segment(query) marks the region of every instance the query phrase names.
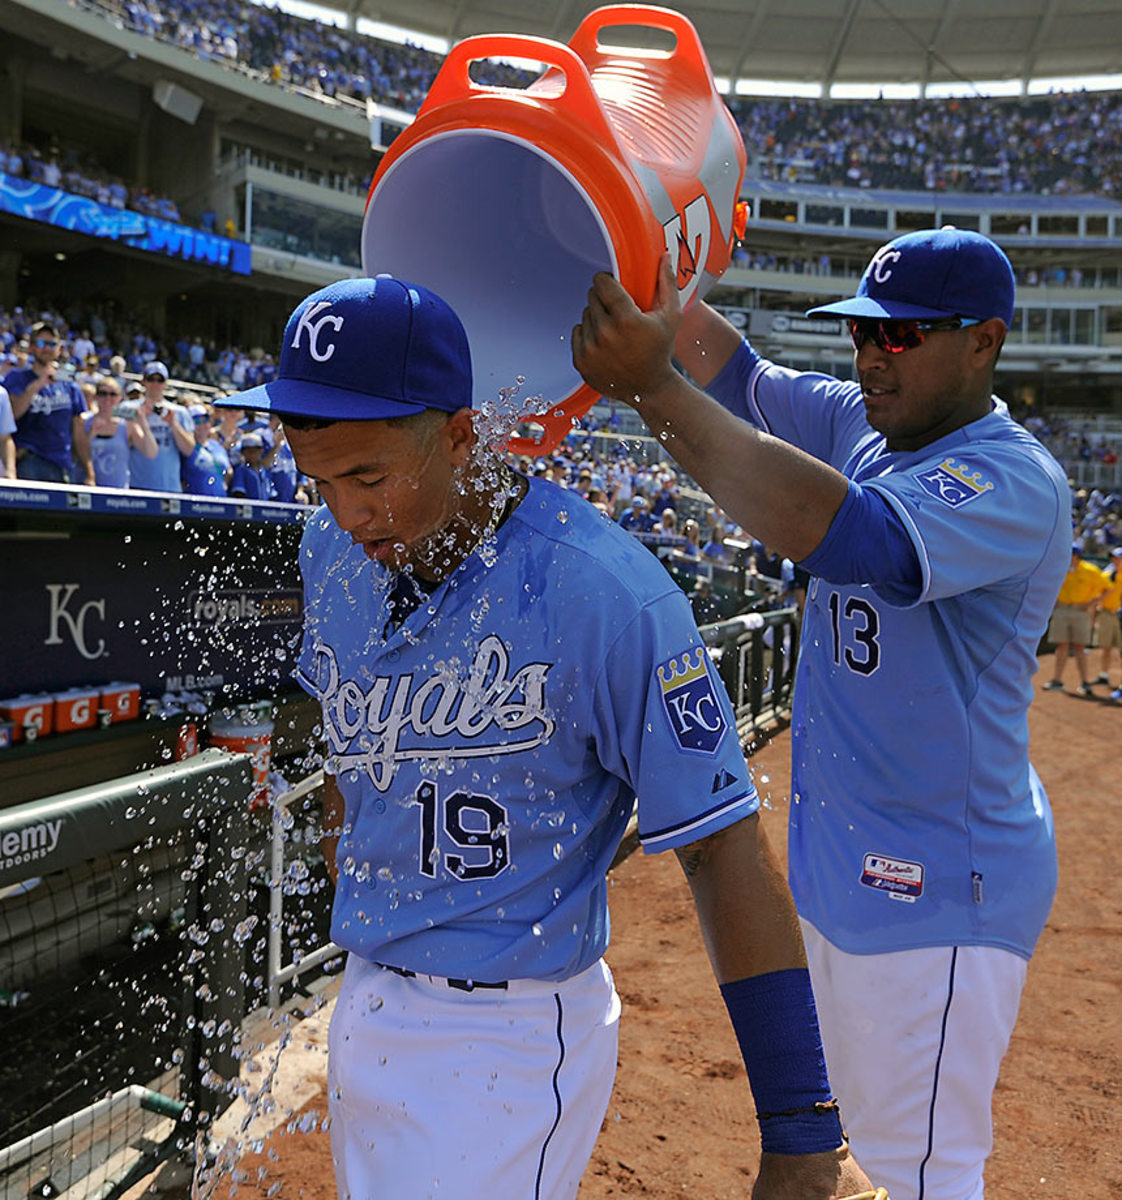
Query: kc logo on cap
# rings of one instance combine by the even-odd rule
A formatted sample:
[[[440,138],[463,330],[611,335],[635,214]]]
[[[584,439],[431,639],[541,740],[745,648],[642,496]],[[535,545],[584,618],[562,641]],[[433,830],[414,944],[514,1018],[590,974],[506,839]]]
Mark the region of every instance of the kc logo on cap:
[[[898,262],[901,257],[901,252],[890,244],[880,248],[873,257],[867,271],[875,278],[878,283],[886,283],[892,276],[891,264]]]
[[[321,300],[306,304],[295,323],[294,337],[291,344],[293,349],[300,349],[301,332],[308,331],[308,353],[318,362],[327,362],[335,351],[334,342],[328,344],[325,350],[321,353],[318,346],[318,339],[324,325],[331,325],[337,333],[342,331],[345,318],[341,316],[326,314],[320,317],[318,321],[311,320],[324,309],[330,309],[333,304],[329,301]]]
[[[385,275],[342,280],[307,296],[290,314],[282,343],[276,378],[258,387],[215,401],[215,407],[247,408],[326,421],[380,420],[405,417],[430,409],[451,412],[473,405],[473,374],[467,337],[459,317],[444,300],[425,287]]]
[[[997,244],[979,233],[949,226],[936,230],[922,230],[899,236],[880,248],[870,260],[854,297],[811,309],[807,316],[833,315],[869,319],[935,320],[951,317],[971,318],[980,321],[998,317],[1010,328],[1013,322],[1015,291],[1014,273],[1007,257]]]

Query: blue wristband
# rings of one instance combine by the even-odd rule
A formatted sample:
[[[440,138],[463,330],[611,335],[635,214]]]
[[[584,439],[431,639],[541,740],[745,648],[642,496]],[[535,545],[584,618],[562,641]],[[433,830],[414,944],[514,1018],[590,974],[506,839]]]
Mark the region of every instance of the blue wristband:
[[[746,1066],[760,1126],[762,1148],[765,1152],[790,1155],[832,1151],[843,1145],[844,1137],[836,1102],[831,1097],[813,993],[807,968],[784,970],[727,983],[720,987]]]

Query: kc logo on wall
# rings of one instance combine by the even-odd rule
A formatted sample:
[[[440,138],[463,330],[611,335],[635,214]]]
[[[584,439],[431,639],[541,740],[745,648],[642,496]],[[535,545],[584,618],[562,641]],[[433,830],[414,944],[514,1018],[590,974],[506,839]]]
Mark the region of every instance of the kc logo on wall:
[[[30,526],[13,545],[13,569],[18,570],[19,586],[0,590],[0,620],[5,630],[5,652],[0,658],[0,697],[100,686],[111,680],[136,680],[145,696],[161,695],[170,679],[216,679],[240,694],[294,690],[293,662],[281,643],[296,644],[302,624],[302,593],[297,567],[302,519],[263,527],[259,520],[203,520],[113,515],[114,528],[108,529],[98,513],[64,507],[50,514],[50,529],[40,538]],[[58,529],[68,532],[62,563]],[[224,504],[223,511],[233,515],[238,507]],[[152,497],[124,497],[151,503]]]

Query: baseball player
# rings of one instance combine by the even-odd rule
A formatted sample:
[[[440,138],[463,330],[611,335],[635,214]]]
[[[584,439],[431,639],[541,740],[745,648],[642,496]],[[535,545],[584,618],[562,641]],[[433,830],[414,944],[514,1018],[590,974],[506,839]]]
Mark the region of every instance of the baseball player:
[[[855,348],[855,383],[787,369],[765,360],[716,311],[699,304],[683,316],[665,263],[653,311],[642,314],[613,278],[597,275],[573,343],[575,363],[592,387],[633,402],[685,469],[742,525],[810,571],[792,722],[793,774],[789,832],[789,875],[803,926],[828,1062],[856,1156],[896,1200],[979,1200],[992,1139],[991,1096],[1015,1020],[1027,964],[1055,893],[1056,859],[1048,799],[1028,760],[1026,717],[1039,642],[1066,566],[1070,542],[1070,493],[1061,468],[992,394],[993,371],[1014,310],[1014,274],[1003,251],[983,236],[949,228],[902,235],[875,253],[854,297],[813,311],[845,319]],[[707,397],[673,369],[671,351],[708,393]]]
[[[311,517],[300,551],[307,605],[298,679],[323,707],[329,857],[337,880],[331,936],[350,952],[331,1027],[329,1054],[331,1134],[339,1194],[351,1198],[562,1200],[575,1196],[608,1103],[616,1063],[619,1002],[602,956],[608,937],[606,873],[639,794],[639,836],[646,852],[675,849],[690,881],[712,962],[748,1063],[764,1147],[756,1200],[815,1200],[855,1193],[869,1182],[848,1154],[825,1072],[794,907],[756,821],[758,800],[739,748],[730,707],[708,662],[686,601],[653,557],[586,503],[548,482],[515,475],[476,432],[469,350],[459,318],[430,291],[384,276],[339,282],[306,298],[288,321],[276,380],[223,402],[281,414],[298,468],[314,480],[326,505]]]

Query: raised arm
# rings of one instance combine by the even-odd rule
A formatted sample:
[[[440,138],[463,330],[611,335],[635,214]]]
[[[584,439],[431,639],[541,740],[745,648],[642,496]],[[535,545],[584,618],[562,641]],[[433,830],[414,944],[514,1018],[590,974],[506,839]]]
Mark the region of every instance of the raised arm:
[[[183,419],[182,410],[171,408],[164,415],[179,453],[183,456],[190,456],[195,448],[193,432],[187,431],[181,423]]]
[[[672,366],[671,348],[677,346],[680,361],[705,382],[710,363],[714,377],[739,344],[739,334],[711,309],[703,308],[686,320],[682,315],[667,257],[663,257],[654,307],[644,314],[614,277],[602,272],[595,277],[581,324],[572,331],[573,363],[588,384],[601,393],[631,404],[679,463],[731,517],[765,543],[798,562],[818,547],[846,496],[849,483],[840,473],[800,450],[741,421],[684,379]]]
[[[725,367],[743,340],[739,331],[719,313],[700,300],[682,312],[674,341],[674,356],[699,386],[706,387]]]
[[[147,420],[142,406],[137,411],[135,417],[126,419],[126,426],[129,443],[144,456],[151,459],[157,457],[159,448]]]
[[[29,410],[34,399],[41,389],[53,381],[55,377],[55,364],[43,365],[36,362],[31,364],[34,374],[22,393],[9,393],[13,416],[19,421]]]

